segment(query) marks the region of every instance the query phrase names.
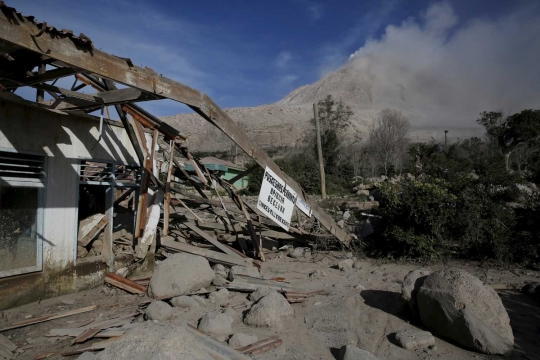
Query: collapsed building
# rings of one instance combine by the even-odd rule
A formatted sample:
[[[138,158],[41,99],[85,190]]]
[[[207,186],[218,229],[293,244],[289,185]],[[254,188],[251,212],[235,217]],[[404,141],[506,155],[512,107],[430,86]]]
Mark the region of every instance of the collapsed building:
[[[0,254],[3,260],[0,266],[0,309],[97,286],[102,283],[106,273],[122,269],[131,272],[138,267],[152,266],[154,253],[160,248],[205,256],[211,262],[231,265],[256,264],[264,259],[264,240],[302,240],[335,238],[348,247],[352,237],[338,226],[296,182],[284,173],[262,149],[209,97],[192,88],[163,76],[150,69],[137,66],[128,58],[122,58],[98,50],[88,36],[57,28],[20,13],[0,1]],[[254,206],[245,203],[238,194],[236,184],[255,169],[237,170],[233,177],[222,178],[223,166],[206,166],[191,154],[185,144],[186,136],[140,107],[135,103],[170,99],[184,104],[223,132],[260,166],[275,174],[295,196],[296,201],[309,210],[305,215],[295,210],[296,222],[286,225],[287,232]],[[19,95],[20,89],[34,89],[35,100]],[[196,246],[204,241],[208,246]]]

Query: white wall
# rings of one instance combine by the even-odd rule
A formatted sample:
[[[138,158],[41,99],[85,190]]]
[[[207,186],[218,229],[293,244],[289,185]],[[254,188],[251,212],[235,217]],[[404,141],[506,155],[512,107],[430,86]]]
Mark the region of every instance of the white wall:
[[[46,192],[44,218],[43,245],[43,269],[61,269],[73,261],[76,251],[78,192],[78,166],[80,159],[90,159],[114,161],[118,163],[138,163],[137,157],[125,130],[121,127],[104,124],[102,138],[98,144],[99,128],[99,121],[39,109],[6,101],[0,99],[0,150],[5,151],[29,152],[46,155]]]

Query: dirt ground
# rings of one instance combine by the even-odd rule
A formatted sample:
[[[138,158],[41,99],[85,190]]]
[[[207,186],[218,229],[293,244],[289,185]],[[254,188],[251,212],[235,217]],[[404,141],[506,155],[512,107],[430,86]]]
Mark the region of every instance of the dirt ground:
[[[334,267],[346,254],[338,253],[319,253],[310,258],[294,259],[287,257],[282,253],[269,254],[267,262],[263,264],[262,272],[263,278],[284,277],[296,288],[307,290],[328,289],[328,295],[315,295],[303,303],[292,304],[295,314],[284,321],[282,329],[257,328],[244,325],[242,321],[243,314],[248,310],[247,306],[228,311],[234,316],[233,332],[255,334],[261,339],[276,335],[284,341],[281,346],[265,353],[253,356],[254,359],[334,359],[338,349],[345,344],[357,345],[372,352],[380,359],[504,359],[499,356],[491,356],[468,351],[444,339],[436,338],[436,346],[432,349],[409,351],[396,346],[393,341],[393,334],[400,330],[422,328],[420,324],[404,312],[400,294],[401,282],[408,272],[421,266],[416,264],[387,264],[367,259],[361,260],[361,268],[343,272]],[[132,295],[120,290],[110,290],[104,287],[41,301],[2,312],[0,326],[4,327],[11,323],[22,321],[29,315],[36,317],[71,309],[98,304],[98,310],[2,332],[24,350],[16,359],[33,359],[37,356],[53,353],[46,359],[61,359],[60,353],[85,347],[102,339],[90,340],[83,344],[71,345],[73,338],[44,336],[52,329],[78,327],[92,319],[104,320],[135,312],[139,304],[150,299],[145,296]],[[474,263],[455,263],[423,266],[433,271],[450,265],[463,268],[487,283],[499,288],[504,287],[508,289],[498,291],[510,317],[515,339],[515,351],[511,359],[540,359],[540,299],[511,290],[527,282],[540,281],[540,273],[524,269],[486,268]],[[174,308],[173,322],[181,322],[196,325],[201,316],[207,312],[219,310],[220,306],[215,303],[204,307],[185,309]],[[245,303],[248,293],[231,292],[230,307]],[[309,278],[309,274],[318,269],[324,270],[328,276],[318,279]],[[77,355],[65,358],[77,359]]]

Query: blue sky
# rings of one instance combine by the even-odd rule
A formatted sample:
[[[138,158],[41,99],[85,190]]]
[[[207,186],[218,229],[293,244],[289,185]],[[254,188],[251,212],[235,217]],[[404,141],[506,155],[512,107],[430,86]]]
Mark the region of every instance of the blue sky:
[[[304,0],[242,1],[184,1],[102,0],[14,0],[6,2],[26,14],[57,27],[70,29],[77,33],[81,32],[93,39],[96,47],[119,56],[131,58],[138,65],[147,66],[164,75],[207,93],[222,107],[253,106],[275,102],[297,87],[317,81],[322,75],[337,68],[346,62],[349,56],[363,46],[367,40],[381,37],[388,25],[398,25],[405,21],[419,18],[434,1],[424,0],[342,0],[326,1]],[[496,19],[535,2],[525,0],[457,0],[449,2],[462,23],[478,19]],[[174,114],[185,110],[181,105],[170,102],[156,102],[148,108],[158,116]]]

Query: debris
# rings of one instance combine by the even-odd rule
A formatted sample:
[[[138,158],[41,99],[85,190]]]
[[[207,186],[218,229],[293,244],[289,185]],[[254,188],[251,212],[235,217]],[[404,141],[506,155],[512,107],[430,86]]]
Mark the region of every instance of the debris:
[[[162,301],[154,301],[148,306],[146,310],[145,315],[149,320],[156,320],[160,321],[169,320],[172,316],[172,307],[166,303]]]
[[[76,350],[62,353],[59,355],[64,356],[70,356],[80,354],[91,351],[96,351],[106,349],[106,347],[111,345],[115,341],[113,340],[104,340],[106,341],[101,341],[93,344],[88,347],[81,349]]]
[[[410,350],[425,348],[435,345],[435,339],[431,333],[427,331],[420,331],[404,330],[402,331],[398,331],[395,335],[395,339],[398,345],[405,349]]]
[[[303,302],[308,299],[307,298],[315,295],[319,295],[326,294],[326,290],[317,290],[319,291],[314,291],[306,293],[295,292],[291,291],[287,291],[285,292],[285,296],[289,303],[298,303]]]
[[[351,270],[353,266],[354,262],[355,261],[351,259],[347,259],[339,262],[337,266],[339,270],[346,272]]]
[[[80,246],[86,247],[105,227],[108,223],[108,218],[103,214],[99,213],[91,216],[87,218],[82,220],[79,225],[78,241],[77,241]]]
[[[403,298],[408,304],[410,309],[415,313],[417,312],[416,305],[416,295],[419,289],[422,285],[427,277],[431,272],[425,269],[417,269],[410,272],[406,275],[402,284],[401,293]]]
[[[306,257],[308,253],[309,254],[311,253],[309,248],[301,247],[296,247],[298,248],[294,248],[294,249],[288,256],[292,258],[297,258]]]
[[[218,275],[217,274],[212,282],[212,285],[217,286],[222,286],[228,283],[226,279]]]
[[[429,275],[417,293],[417,303],[421,319],[425,326],[437,334],[452,339],[463,346],[478,351],[489,354],[509,354],[513,351],[514,338],[508,314],[495,290],[489,286],[484,285],[479,279],[460,269],[454,268],[442,269]]]
[[[201,303],[194,298],[196,297],[185,296],[187,295],[183,295],[181,296],[175,297],[170,300],[170,303],[175,307],[183,308],[200,307]],[[205,299],[200,298],[203,300]]]
[[[284,316],[289,316],[294,314],[294,311],[288,302],[282,295],[275,291],[271,291],[269,294],[260,299],[249,311],[244,320],[244,324],[256,326],[275,327],[279,328],[282,326],[281,319]]]
[[[310,278],[315,279],[321,279],[327,277],[327,275],[325,271],[321,269],[317,269],[309,275]]]
[[[139,284],[131,280],[109,272],[105,277],[105,282],[112,285],[127,291],[133,294],[142,294],[146,292],[146,287]]]
[[[74,339],[73,343],[77,344],[78,343],[82,343],[92,338],[98,333],[102,330],[100,329],[89,329],[87,330],[86,330]]]
[[[246,275],[255,278],[260,278],[261,276],[259,271],[256,267],[250,266],[232,266],[229,271],[228,278],[231,282],[235,280],[235,275]]]
[[[0,335],[0,359],[10,359],[14,357],[13,351],[14,351],[19,347],[2,335]]]
[[[27,326],[47,321],[69,316],[95,310],[100,306],[98,305],[94,305],[86,307],[72,310],[70,310],[61,312],[25,321],[13,324],[5,328],[1,329],[0,328],[0,332]]]
[[[221,304],[225,302],[229,299],[229,291],[225,288],[224,288],[214,292],[213,292],[209,295],[208,300],[212,303]]]
[[[212,313],[207,313],[200,319],[198,327],[199,330],[211,336],[224,340],[226,336],[232,333],[232,318],[227,314],[219,312],[210,312]]]
[[[243,348],[252,344],[256,343],[259,339],[256,335],[250,334],[240,333],[236,333],[230,337],[228,341],[229,345],[230,346],[234,349],[236,349]]]
[[[157,264],[149,284],[149,293],[156,299],[184,295],[210,285],[215,275],[205,258],[184,253],[178,253]]]
[[[36,360],[41,360],[49,357],[55,354],[55,352],[50,352],[40,355],[37,356],[33,359]],[[77,360],[79,360],[78,358]]]
[[[249,355],[255,355],[264,352],[281,345],[282,344],[282,340],[276,337],[270,337],[272,338],[265,339],[239,349],[237,350]]]
[[[339,354],[337,358],[339,360],[377,360],[377,358],[371,353],[365,350],[360,349],[354,346],[348,345],[344,345],[340,350]]]
[[[212,268],[216,275],[217,275],[225,279],[227,279],[228,275],[228,272],[226,268],[221,264],[217,264],[212,267]]]
[[[236,257],[226,254],[182,243],[170,240],[170,239],[161,240],[161,245],[169,250],[178,251],[207,258],[210,262],[219,263],[231,266],[234,265],[251,266],[253,262],[251,259]]]

